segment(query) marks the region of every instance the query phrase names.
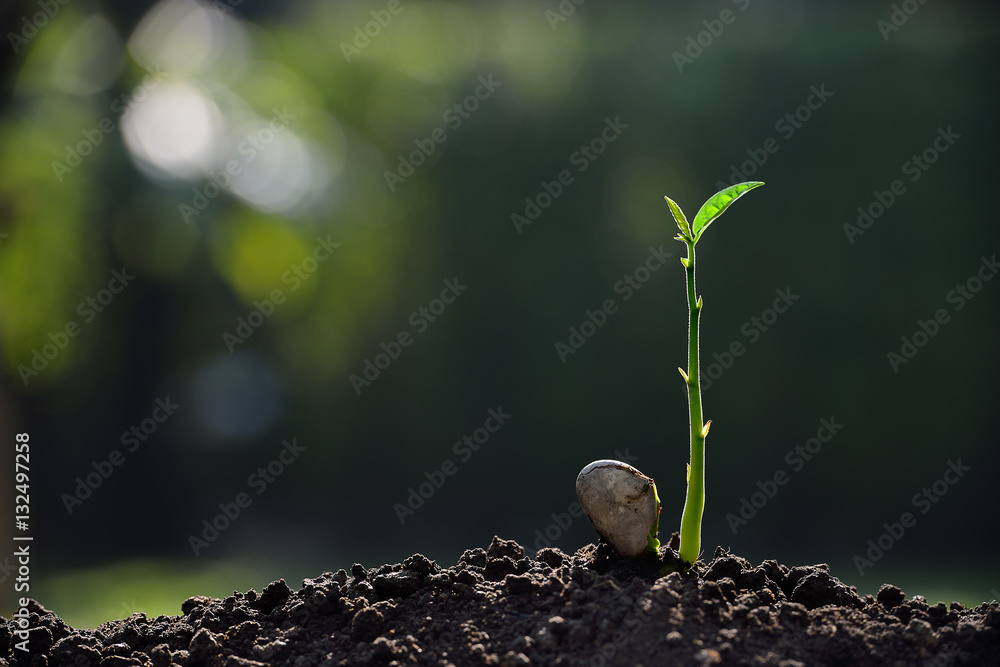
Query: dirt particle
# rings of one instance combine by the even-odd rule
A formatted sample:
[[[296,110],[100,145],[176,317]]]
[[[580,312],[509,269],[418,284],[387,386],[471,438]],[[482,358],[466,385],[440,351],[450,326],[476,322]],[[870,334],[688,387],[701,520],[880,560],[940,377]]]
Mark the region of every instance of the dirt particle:
[[[384,629],[385,622],[383,614],[377,609],[373,607],[365,607],[358,611],[351,620],[350,627],[351,638],[355,641],[364,641],[368,642],[372,641],[382,633]]]
[[[531,660],[523,653],[517,653],[513,651],[508,651],[503,657],[500,663],[500,667],[524,667],[531,664]]]
[[[372,644],[372,652],[375,657],[381,660],[387,660],[394,655],[394,648],[392,642],[388,639],[384,637],[377,637]]]
[[[549,631],[555,636],[565,636],[569,629],[564,617],[556,615],[558,616],[553,616],[548,619],[547,623]]]
[[[903,638],[918,646],[934,647],[937,643],[931,624],[926,621],[916,618],[912,618],[903,631]]]
[[[700,649],[694,656],[695,663],[702,665],[714,665],[722,663],[722,657],[718,651],[714,649]]]
[[[901,589],[891,584],[885,583],[880,587],[876,595],[876,600],[887,609],[892,609],[901,604],[905,599],[905,594]]]
[[[81,637],[77,635],[61,639],[52,646],[52,654],[53,664],[86,664],[97,665],[101,660],[101,653],[97,648],[97,639],[92,637]],[[28,648],[31,648],[30,642]]]
[[[181,610],[184,615],[190,615],[194,610],[202,607],[212,602],[212,598],[198,595],[190,597],[181,603]]]
[[[295,626],[303,626],[307,624],[312,617],[313,613],[305,602],[299,602],[294,604],[288,609],[287,616],[288,622]]]
[[[171,654],[169,646],[166,644],[159,644],[152,648],[149,654],[153,667],[169,667],[171,660]]]
[[[518,595],[527,594],[533,592],[537,587],[533,579],[530,575],[524,575],[508,574],[504,579],[505,585],[508,591],[512,594]]]
[[[782,605],[779,611],[779,617],[784,624],[790,626],[803,626],[808,624],[807,608],[802,604],[795,602],[789,602]]]
[[[421,581],[421,575],[415,571],[407,570],[396,572],[376,576],[374,580],[374,590],[383,598],[402,597],[406,597],[413,594],[419,589]]]
[[[852,591],[826,571],[816,570],[800,579],[792,592],[791,600],[812,609],[827,605],[834,605],[853,606],[852,603],[856,597]]]
[[[496,559],[504,557],[508,557],[513,561],[519,560],[524,557],[524,548],[515,541],[502,539],[495,535],[486,551],[488,559]]]
[[[104,649],[105,656],[127,656],[131,654],[132,650],[127,643],[116,643],[108,646]]]
[[[483,571],[483,577],[489,581],[501,581],[508,575],[516,572],[516,566],[514,560],[505,555],[492,558],[491,557]]]
[[[743,572],[738,581],[740,588],[745,589],[758,590],[765,586],[768,579],[765,570],[761,567],[757,567]]]
[[[707,581],[716,581],[724,577],[727,577],[734,581],[739,581],[742,570],[740,563],[735,557],[725,556],[724,557],[713,560],[703,578]]]
[[[257,603],[257,608],[263,612],[268,613],[287,599],[291,595],[291,591],[283,578],[268,584],[264,589]]]
[[[104,658],[99,665],[102,667],[142,667],[142,664],[137,658],[127,657],[120,655],[112,655]]]
[[[735,583],[731,578],[723,577],[715,582],[716,585],[723,599],[731,602],[735,600],[736,596],[736,587]]]
[[[536,557],[535,555],[536,560],[549,565],[551,568],[556,569],[562,566],[566,560],[564,555],[559,549],[553,548],[543,548],[537,552]]]
[[[371,603],[377,601],[378,596],[374,588],[370,582],[364,580],[351,584],[348,588],[348,594],[350,597],[363,599]]]
[[[488,560],[486,551],[481,548],[473,548],[475,549],[466,550],[462,555],[459,560],[460,563],[464,563],[471,566],[479,568],[484,568],[486,565]]]
[[[440,569],[435,562],[420,554],[414,554],[403,561],[403,568],[420,574],[427,575],[439,571]]]
[[[212,632],[206,628],[202,628],[196,632],[191,641],[188,648],[190,658],[195,661],[202,662],[207,661],[220,652],[222,647],[220,642]]]
[[[791,568],[785,578],[783,589],[786,595],[790,597],[795,587],[801,579],[819,569],[829,572],[829,567],[826,563],[812,566],[797,566]]]
[[[484,579],[483,575],[471,569],[460,569],[453,575],[453,579],[456,583],[470,585],[474,585],[478,583],[482,583]]]

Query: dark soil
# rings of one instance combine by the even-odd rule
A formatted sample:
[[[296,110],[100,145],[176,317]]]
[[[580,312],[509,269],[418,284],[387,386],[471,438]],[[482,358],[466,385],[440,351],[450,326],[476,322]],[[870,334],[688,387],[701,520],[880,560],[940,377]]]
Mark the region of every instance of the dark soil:
[[[455,566],[445,569],[417,553],[401,563],[366,570],[362,565],[304,580],[301,590],[292,591],[283,580],[223,599],[192,597],[181,605],[182,616],[148,618],[141,614],[76,631],[38,603],[31,601],[27,652],[18,649],[15,621],[0,626],[0,653],[9,665],[123,667],[127,665],[168,666],[339,665],[568,665],[773,665],[781,667],[835,665],[1000,665],[1000,606],[996,601],[968,609],[957,603],[929,605],[920,595],[909,599],[895,586],[884,584],[876,596],[863,596],[831,575],[827,565],[788,567],[770,559],[756,566],[719,548],[709,563],[661,575],[677,565],[676,553],[664,546],[659,560],[652,557],[621,561],[607,545],[589,545],[570,557],[557,549],[543,549],[531,560],[518,543],[494,538],[489,547],[467,550]]]

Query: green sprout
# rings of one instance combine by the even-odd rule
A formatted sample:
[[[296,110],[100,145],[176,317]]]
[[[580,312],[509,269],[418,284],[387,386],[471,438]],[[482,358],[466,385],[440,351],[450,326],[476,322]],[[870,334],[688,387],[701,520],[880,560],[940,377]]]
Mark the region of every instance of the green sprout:
[[[688,257],[679,259],[686,270],[689,308],[688,369],[678,368],[688,388],[690,431],[690,462],[687,469],[687,494],[681,521],[679,555],[684,562],[691,565],[698,559],[701,547],[701,526],[705,500],[704,483],[704,447],[711,421],[704,422],[701,399],[699,348],[699,321],[703,303],[702,298],[696,295],[695,278],[695,246],[709,225],[725,211],[740,196],[765,183],[754,181],[736,184],[719,191],[705,202],[690,226],[680,207],[668,197],[664,197],[681,232],[675,239],[687,244]]]

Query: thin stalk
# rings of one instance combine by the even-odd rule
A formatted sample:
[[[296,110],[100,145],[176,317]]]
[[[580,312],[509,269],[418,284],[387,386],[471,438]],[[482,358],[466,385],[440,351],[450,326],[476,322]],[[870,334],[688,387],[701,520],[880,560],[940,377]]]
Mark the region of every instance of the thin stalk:
[[[680,532],[680,556],[686,563],[693,564],[700,554],[701,526],[705,500],[704,477],[704,446],[709,424],[703,424],[700,388],[699,335],[699,323],[702,301],[696,294],[695,279],[695,255],[694,242],[685,238],[688,250],[688,257],[684,263],[687,275],[689,313],[689,350],[688,369],[685,380],[688,387],[690,434],[690,463],[688,469],[688,490],[682,516]]]

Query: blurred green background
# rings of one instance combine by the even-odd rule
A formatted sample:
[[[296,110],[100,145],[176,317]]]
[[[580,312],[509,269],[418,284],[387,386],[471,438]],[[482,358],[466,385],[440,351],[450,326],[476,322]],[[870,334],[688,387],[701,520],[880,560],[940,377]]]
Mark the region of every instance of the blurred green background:
[[[587,520],[571,516],[576,472],[596,458],[625,458],[657,480],[666,535],[679,524],[687,456],[687,406],[676,366],[684,364],[687,314],[680,245],[663,195],[679,201],[691,219],[705,198],[737,179],[767,181],[723,217],[698,247],[706,417],[711,419],[703,545],[791,565],[828,562],[837,577],[870,593],[886,580],[927,598],[974,603],[997,597],[997,336],[1000,281],[990,281],[1000,238],[995,221],[997,8],[986,3],[683,2],[679,3],[199,2],[81,2],[16,2],[4,8],[0,136],[0,422],[5,454],[0,511],[8,545],[14,530],[14,434],[31,434],[31,594],[75,625],[89,626],[136,611],[175,614],[190,594],[222,595],[362,563],[370,567],[421,552],[447,566],[496,534],[535,549],[550,544],[571,552],[596,538]],[[869,568],[856,561],[908,510],[916,520]],[[0,569],[3,612],[14,609],[14,570],[10,556]],[[819,450],[814,439],[824,419],[843,425]],[[916,356],[891,364],[916,332]],[[970,470],[933,487],[958,460]],[[776,290],[797,297],[776,313]],[[650,250],[673,254],[661,268]],[[860,207],[873,217],[856,230]]]

